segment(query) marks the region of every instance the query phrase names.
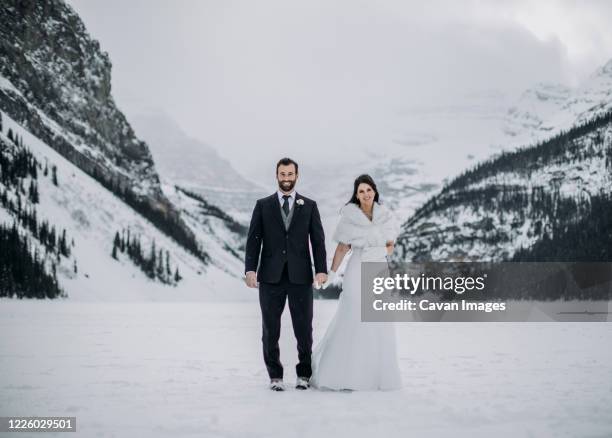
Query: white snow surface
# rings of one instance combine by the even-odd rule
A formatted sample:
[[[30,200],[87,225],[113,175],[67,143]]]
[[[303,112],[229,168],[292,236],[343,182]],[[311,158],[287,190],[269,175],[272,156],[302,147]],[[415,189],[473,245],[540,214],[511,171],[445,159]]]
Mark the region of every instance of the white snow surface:
[[[267,390],[267,376],[261,355],[261,329],[258,303],[93,302],[1,299],[0,304],[0,325],[4,333],[0,342],[0,416],[76,416],[78,437],[271,437],[465,437],[560,438],[612,436],[612,351],[609,347],[612,333],[611,323],[397,323],[400,366],[405,387],[397,392],[325,392],[316,390],[300,391],[293,389],[297,356],[287,308],[283,316],[281,353],[288,390],[282,394]],[[314,344],[320,340],[338,304],[334,301],[315,301]],[[64,436],[56,432],[44,436]]]

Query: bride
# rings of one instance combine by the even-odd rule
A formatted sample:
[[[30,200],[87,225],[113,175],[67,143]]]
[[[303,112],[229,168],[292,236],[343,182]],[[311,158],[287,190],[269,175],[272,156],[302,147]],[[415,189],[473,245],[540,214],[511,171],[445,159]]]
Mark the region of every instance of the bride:
[[[382,390],[399,389],[402,385],[397,358],[395,326],[391,323],[361,322],[361,262],[372,261],[385,262],[387,254],[392,254],[394,241],[399,231],[390,210],[378,202],[379,196],[375,183],[369,175],[361,175],[355,180],[353,194],[349,202],[342,208],[340,221],[332,237],[338,244],[333,258],[330,277],[323,287],[330,284],[345,256],[350,252],[350,257],[344,274],[343,285],[336,312],[324,336],[313,352],[312,359],[313,374],[310,383],[320,389],[343,390]]]

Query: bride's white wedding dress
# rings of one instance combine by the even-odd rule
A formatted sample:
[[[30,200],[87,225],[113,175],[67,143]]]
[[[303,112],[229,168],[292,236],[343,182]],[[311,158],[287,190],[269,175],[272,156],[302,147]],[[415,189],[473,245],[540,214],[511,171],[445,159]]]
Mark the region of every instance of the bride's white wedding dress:
[[[398,363],[396,344],[396,336],[394,323],[382,322],[361,322],[361,261],[386,261],[385,242],[396,238],[398,233],[397,226],[390,211],[382,205],[374,202],[372,222],[368,219],[357,205],[351,203],[342,208],[340,221],[333,236],[333,240],[351,245],[350,257],[344,274],[343,285],[336,312],[323,338],[313,351],[312,358],[313,373],[310,381],[313,387],[321,389],[344,390],[389,390],[401,388],[402,384]]]

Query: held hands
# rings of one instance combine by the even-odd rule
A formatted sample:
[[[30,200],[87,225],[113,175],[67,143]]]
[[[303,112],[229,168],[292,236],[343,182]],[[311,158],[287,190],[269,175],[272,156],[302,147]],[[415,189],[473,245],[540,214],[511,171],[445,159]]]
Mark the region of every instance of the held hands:
[[[337,277],[336,271],[330,270],[329,274],[327,277],[327,281],[323,284],[321,286],[322,289],[325,289],[333,283],[334,283]]]
[[[317,289],[321,288],[328,280],[328,275],[324,273],[317,273],[315,276],[314,283],[314,287]]]
[[[245,282],[248,287],[253,288],[257,288],[258,286],[257,277],[256,272],[252,271],[248,271],[246,274]]]

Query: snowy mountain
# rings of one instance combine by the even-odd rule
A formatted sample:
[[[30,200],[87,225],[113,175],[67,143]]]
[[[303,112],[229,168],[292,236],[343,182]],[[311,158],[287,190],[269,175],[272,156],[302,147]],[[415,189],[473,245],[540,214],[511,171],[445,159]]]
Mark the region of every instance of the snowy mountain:
[[[527,213],[515,211],[519,218],[512,219],[514,226],[522,229],[511,232],[499,231],[510,240],[504,245],[490,245],[478,231],[482,227],[498,226],[498,218],[492,218],[493,213],[506,221],[506,216],[496,198],[511,189],[497,181],[482,182],[481,201],[487,192],[496,207],[488,210],[469,208],[457,201],[457,207],[446,212],[431,207],[436,203],[447,206],[454,196],[471,198],[471,189],[455,185],[449,190],[449,183],[468,169],[479,168],[500,156],[509,161],[511,152],[555,137],[612,109],[612,60],[591,75],[581,86],[574,89],[560,85],[540,85],[524,92],[517,102],[502,92],[481,92],[468,94],[455,103],[437,104],[416,103],[397,112],[399,119],[389,119],[390,135],[363,160],[348,162],[329,168],[321,167],[314,170],[316,176],[305,186],[313,192],[331,194],[323,200],[324,221],[332,228],[337,220],[339,207],[349,198],[353,178],[361,173],[370,173],[374,178],[385,202],[393,209],[400,220],[405,221],[400,259],[473,257],[477,259],[505,259],[514,257],[516,252],[533,244],[546,235],[538,228],[536,235],[531,227],[545,226],[541,220],[519,225]],[[512,178],[519,181],[517,191],[526,193],[544,188],[544,196],[557,196],[545,188],[564,177],[584,182],[585,190],[593,191],[606,183],[605,151],[594,152],[585,146],[588,155],[565,159],[557,156],[555,167],[539,169],[541,181],[534,181],[520,173]],[[453,240],[445,233],[435,233],[437,225],[464,236],[464,241]],[[598,208],[600,199],[591,194],[592,208]],[[597,128],[600,136],[605,139],[603,128]],[[590,141],[586,135],[581,141],[586,145]],[[573,197],[562,198],[571,204]],[[502,180],[511,176],[499,175]],[[463,221],[469,229],[462,229]],[[595,252],[592,257],[601,258]]]
[[[485,261],[524,260],[612,261],[612,134],[612,112],[608,112],[536,145],[505,153],[480,163],[457,177],[426,203],[403,225],[395,257],[397,261],[446,260],[481,260]]]
[[[392,209],[401,221],[405,221],[429,198],[441,189],[446,181],[478,161],[486,159],[501,149],[505,136],[500,128],[511,100],[506,94],[496,91],[479,91],[466,94],[456,101],[438,102],[415,102],[389,114],[385,128],[380,134],[380,142],[364,151],[353,150],[347,145],[345,157],[341,160],[328,160],[324,155],[317,166],[300,166],[301,179],[300,186],[303,193],[319,201],[324,222],[327,216],[327,229],[333,230],[340,207],[350,199],[354,178],[363,173],[371,174],[377,184],[383,201]]]
[[[361,173],[369,173],[375,179],[384,198],[402,221],[406,220],[430,198],[440,191],[449,181],[465,170],[504,151],[508,152],[548,139],[561,132],[612,109],[612,60],[597,70],[579,86],[574,88],[556,84],[539,84],[516,97],[499,90],[477,90],[447,101],[433,102],[416,102],[399,109],[387,118],[387,132],[381,132],[379,144],[369,148],[364,156],[357,151],[347,152],[345,162],[328,165],[326,159],[306,177],[306,171],[302,176],[302,185],[314,195],[324,193],[323,210],[336,217],[339,208],[349,197],[353,179]]]
[[[563,103],[566,102],[572,91],[570,88],[560,84],[552,84],[540,83],[533,88],[527,90],[521,95],[516,104],[509,108],[508,112],[504,121],[504,132],[510,137],[510,141],[516,141],[515,137],[519,140],[528,143],[534,141],[540,136],[549,136],[556,126],[551,124],[548,119],[556,112],[559,111]],[[573,118],[568,113],[568,119]]]
[[[89,174],[98,173],[140,196],[164,202],[151,154],[145,143],[138,139],[124,116],[116,106],[111,93],[111,63],[108,54],[100,50],[99,43],[89,36],[81,20],[71,7],[58,0],[46,2],[6,1],[0,11],[1,28],[0,49],[0,103],[4,111],[12,115],[15,120]]]
[[[30,132],[115,193],[204,261],[207,259],[206,251],[196,245],[194,235],[185,225],[174,207],[163,194],[151,154],[146,144],[137,138],[125,117],[116,106],[111,94],[111,65],[108,55],[100,50],[99,44],[88,35],[82,22],[73,9],[61,1],[56,0],[49,2],[7,2],[0,11],[2,23],[0,45],[0,108]]]
[[[222,158],[214,148],[203,142],[188,136],[172,118],[159,110],[132,112],[130,121],[139,137],[145,140],[151,150],[162,181],[169,185],[177,185],[205,197],[209,201],[222,208],[225,212],[247,224],[255,201],[267,194],[258,184],[245,178],[234,169],[230,162]]]
[[[508,137],[507,142],[509,146],[532,144],[550,137],[577,124],[587,121],[612,109],[612,59],[591,74],[579,87],[571,88],[556,84],[540,84],[524,92],[517,102],[509,109],[504,121],[503,128]]]
[[[204,201],[191,200],[186,194],[178,203],[179,194],[169,191],[179,210],[190,215],[185,219],[202,245],[206,247],[211,260],[207,264],[182,246],[93,178],[28,131],[3,112],[1,116],[0,162],[14,165],[0,168],[0,225],[7,226],[17,225],[20,235],[27,237],[30,253],[43,260],[47,274],[55,272],[59,285],[69,298],[79,300],[220,300],[251,299],[237,275],[242,270],[239,237],[244,230],[229,217],[210,206],[203,207]],[[114,240],[117,234],[125,236],[131,234],[131,242],[138,242],[146,262],[153,251],[156,256],[153,278],[148,274],[146,265],[140,264],[126,251],[114,250]],[[58,238],[65,229],[69,248],[68,255],[49,250],[48,238],[43,238],[40,229],[44,222],[55,228]],[[17,174],[11,184],[8,177],[17,173],[5,169],[14,169],[21,151],[29,151],[36,163],[34,174]],[[167,262],[171,273],[169,282],[161,281],[165,274]],[[36,188],[36,202],[27,188],[32,186]],[[174,274],[178,271],[181,280],[175,281]],[[163,271],[161,277],[157,270],[160,264]],[[4,272],[0,267],[0,284]]]
[[[176,296],[212,297],[223,289],[212,287],[217,282],[240,291],[245,228],[221,208],[214,206],[205,196],[206,190],[193,185],[179,189],[175,183],[161,182],[147,144],[137,137],[127,119],[114,103],[110,88],[111,63],[108,56],[88,34],[78,15],[61,0],[48,2],[6,2],[0,12],[2,20],[0,46],[0,106],[3,122],[1,131],[4,174],[0,189],[4,195],[0,215],[5,236],[17,252],[21,246],[31,248],[32,269],[40,269],[39,257],[44,254],[47,274],[57,276],[61,287],[72,297],[119,298],[130,299],[139,295],[156,299],[164,288],[174,293],[172,286],[182,285]],[[75,240],[74,253],[67,248],[57,254],[56,245],[60,229]],[[15,285],[18,279],[10,277],[5,264],[3,281]],[[11,275],[25,271],[23,267],[11,265]],[[229,291],[224,296],[229,297],[238,293]],[[44,167],[45,178],[38,179]],[[57,261],[50,259],[55,250]],[[21,284],[28,281],[22,274]],[[131,268],[118,268],[123,263]],[[43,226],[43,238],[38,234]]]
[[[608,242],[610,225],[609,202],[611,184],[610,153],[612,141],[610,136],[609,115],[612,108],[612,60],[595,72],[580,86],[574,89],[560,85],[540,84],[524,93],[505,114],[500,125],[503,136],[497,138],[497,148],[502,152],[470,166],[456,177],[413,213],[404,225],[397,260],[419,260],[423,259],[528,260],[556,259],[575,260],[610,260],[609,252],[587,239],[601,233],[603,239],[594,242]]]

